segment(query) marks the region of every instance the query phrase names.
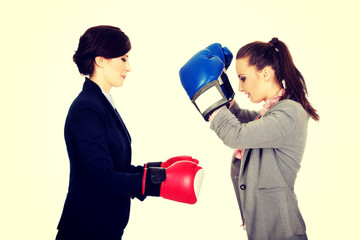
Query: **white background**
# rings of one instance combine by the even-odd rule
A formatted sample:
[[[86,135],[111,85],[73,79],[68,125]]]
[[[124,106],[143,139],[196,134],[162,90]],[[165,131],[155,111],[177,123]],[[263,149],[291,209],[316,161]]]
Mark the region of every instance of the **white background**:
[[[308,85],[309,99],[321,116],[320,122],[310,121],[307,146],[296,184],[296,191],[303,216],[306,221],[309,239],[356,239],[358,234],[359,198],[359,135],[357,98],[359,94],[359,5],[356,0],[330,1],[257,0],[177,1],[120,1],[28,1],[22,0],[3,3],[0,12],[1,123],[0,172],[0,239],[55,239],[56,227],[61,214],[68,186],[69,164],[63,136],[64,121],[70,104],[82,88],[83,80],[72,60],[80,35],[88,28],[96,25],[107,24],[118,26],[130,37],[133,47],[130,57],[132,69],[123,87],[110,91],[133,138],[133,165],[139,165],[149,161],[161,161],[173,156],[187,154],[198,158],[206,171],[198,203],[190,205],[150,197],[143,202],[132,201],[130,221],[125,231],[124,239],[247,239],[245,231],[240,229],[240,217],[229,174],[232,150],[223,145],[192,105],[180,83],[178,72],[181,67],[193,54],[212,43],[219,42],[230,49],[234,55],[241,46],[255,40],[267,41],[276,36],[288,45],[296,65],[303,74]],[[235,97],[240,106],[259,109],[261,105],[254,105],[238,92]],[[235,90],[238,86],[233,62],[228,73]]]

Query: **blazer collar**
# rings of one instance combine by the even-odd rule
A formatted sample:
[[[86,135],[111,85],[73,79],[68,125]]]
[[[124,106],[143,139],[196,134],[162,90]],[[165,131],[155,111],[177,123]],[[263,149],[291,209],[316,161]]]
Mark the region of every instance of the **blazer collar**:
[[[83,90],[88,91],[98,92],[102,93],[101,88],[94,82],[87,77],[86,76],[85,81],[83,85]]]

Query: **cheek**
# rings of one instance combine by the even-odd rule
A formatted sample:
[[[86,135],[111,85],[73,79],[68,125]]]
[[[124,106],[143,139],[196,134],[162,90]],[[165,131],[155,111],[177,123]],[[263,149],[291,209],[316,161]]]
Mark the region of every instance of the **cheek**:
[[[113,72],[116,74],[119,74],[121,71],[121,64],[117,63],[119,64],[114,64],[113,68]]]
[[[254,74],[251,79],[251,82],[250,82],[252,90],[256,92],[262,91],[261,90],[261,84],[259,76],[256,74]]]
[[[120,73],[123,67],[123,65],[121,61],[121,60],[116,59],[115,61],[114,59],[111,65],[111,69],[114,74],[116,74]]]
[[[249,80],[246,80],[244,84],[243,84],[245,89],[251,93],[251,94],[255,94],[256,92],[256,82],[255,82],[251,79],[247,79]]]

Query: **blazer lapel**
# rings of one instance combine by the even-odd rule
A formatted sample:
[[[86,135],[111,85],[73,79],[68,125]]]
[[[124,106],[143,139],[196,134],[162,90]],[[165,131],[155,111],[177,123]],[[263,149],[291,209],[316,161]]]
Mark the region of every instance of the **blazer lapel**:
[[[120,122],[121,126],[124,131],[124,132],[130,143],[131,143],[131,138],[129,133],[120,115],[116,109],[114,109],[114,111],[117,117]]]
[[[243,174],[245,171],[249,163],[249,159],[252,151],[251,150],[253,149],[244,149],[244,152],[242,160],[241,159],[240,175],[244,175]]]

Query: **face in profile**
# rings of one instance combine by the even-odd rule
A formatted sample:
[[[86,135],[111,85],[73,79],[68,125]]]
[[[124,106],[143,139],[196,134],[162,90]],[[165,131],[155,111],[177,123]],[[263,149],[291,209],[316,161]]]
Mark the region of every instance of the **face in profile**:
[[[131,69],[129,61],[129,52],[124,55],[116,58],[109,58],[111,59],[102,58],[102,67],[103,65],[102,71],[104,79],[104,80],[109,87],[119,87],[123,85],[123,83]]]
[[[242,92],[247,95],[250,101],[254,103],[258,103],[266,99],[266,94],[261,76],[261,72],[258,71],[255,66],[249,66],[248,62],[248,58],[241,58],[236,61],[236,70],[239,80],[239,91]]]

